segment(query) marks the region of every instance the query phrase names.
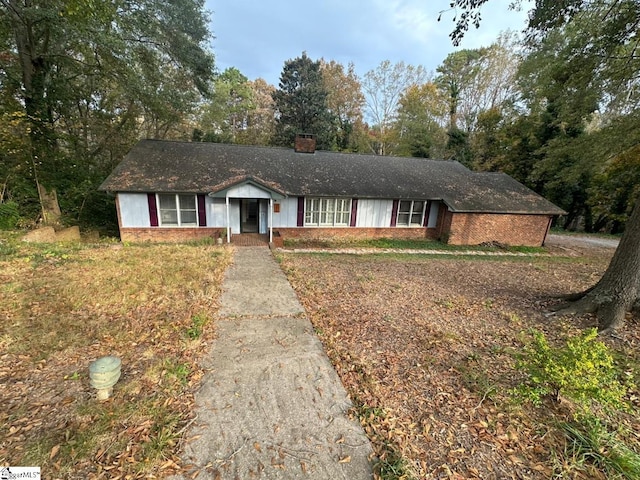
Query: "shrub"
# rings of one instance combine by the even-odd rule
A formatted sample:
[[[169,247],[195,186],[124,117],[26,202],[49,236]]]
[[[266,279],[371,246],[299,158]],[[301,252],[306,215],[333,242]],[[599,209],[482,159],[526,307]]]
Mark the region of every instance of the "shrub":
[[[535,404],[541,403],[543,397],[552,396],[557,402],[561,395],[571,399],[583,406],[587,406],[594,400],[606,405],[621,406],[626,389],[618,380],[618,372],[608,347],[597,339],[597,329],[589,329],[580,335],[569,338],[564,346],[554,348],[549,345],[544,334],[538,331],[533,331],[533,341],[524,348],[524,352],[516,363],[516,368],[526,373],[526,381],[516,390],[519,395]]]
[[[20,216],[17,203],[11,201],[4,203],[0,203],[0,230],[11,230],[16,228],[20,220]]]

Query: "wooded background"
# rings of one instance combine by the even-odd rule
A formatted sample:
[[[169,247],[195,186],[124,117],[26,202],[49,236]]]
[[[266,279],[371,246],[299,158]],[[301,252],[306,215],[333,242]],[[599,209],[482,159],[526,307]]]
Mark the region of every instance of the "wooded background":
[[[320,149],[394,156],[411,156],[458,161],[476,171],[504,171],[569,212],[558,221],[561,228],[617,233],[623,230],[640,187],[638,64],[640,5],[637,0],[539,1],[530,15],[530,26],[524,33],[506,31],[489,47],[460,50],[448,55],[432,73],[421,66],[381,60],[379,66],[359,78],[353,64],[344,65],[330,59],[310,59],[306,53],[285,61],[278,87],[259,78],[250,80],[235,68],[217,72],[210,44],[209,18],[201,0],[172,1],[0,0],[0,228],[29,227],[39,222],[73,224],[117,234],[114,199],[96,189],[138,139],[149,138],[218,142],[291,147],[295,133],[316,133]],[[486,0],[456,2],[465,13],[452,35],[454,42],[475,19],[474,13]]]

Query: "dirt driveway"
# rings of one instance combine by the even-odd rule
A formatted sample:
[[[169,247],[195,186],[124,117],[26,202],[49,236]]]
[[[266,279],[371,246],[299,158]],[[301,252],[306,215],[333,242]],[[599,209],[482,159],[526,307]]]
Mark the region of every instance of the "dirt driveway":
[[[619,240],[614,238],[610,238],[598,237],[590,235],[572,235],[550,234],[546,238],[545,246],[552,249],[555,248],[568,251],[575,250],[579,251],[584,250],[602,249],[607,250],[613,250],[617,248]]]

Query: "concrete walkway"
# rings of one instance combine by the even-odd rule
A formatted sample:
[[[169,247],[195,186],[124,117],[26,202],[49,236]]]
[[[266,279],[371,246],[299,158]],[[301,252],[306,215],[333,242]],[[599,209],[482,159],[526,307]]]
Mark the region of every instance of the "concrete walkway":
[[[196,394],[196,420],[187,435],[183,458],[185,465],[191,465],[183,478],[191,478],[198,472],[196,479],[372,479],[371,446],[360,425],[346,416],[350,402],[310,323],[303,315],[304,311],[289,283],[266,247],[245,247],[236,249],[234,264],[228,270],[223,284],[222,307],[216,325],[218,336],[204,362],[206,372],[201,389]]]

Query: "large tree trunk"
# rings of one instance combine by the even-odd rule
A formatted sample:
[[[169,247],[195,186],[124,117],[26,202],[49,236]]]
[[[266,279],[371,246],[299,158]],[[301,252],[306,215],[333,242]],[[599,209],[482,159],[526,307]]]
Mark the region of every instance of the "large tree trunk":
[[[58,146],[48,89],[51,66],[47,59],[50,45],[50,30],[46,21],[32,18],[34,6],[31,0],[10,0],[7,6],[15,37],[18,57],[21,68],[25,111],[30,125],[30,140],[32,164],[34,171],[44,223],[52,225],[59,223],[60,209],[56,190],[53,186],[53,178],[56,174],[55,159],[58,153]]]
[[[640,301],[640,199],[636,199],[635,205],[617,249],[604,275],[596,285],[581,294],[576,296],[576,300],[558,311],[558,314],[571,314],[594,313],[598,316],[599,330],[609,332],[617,330],[623,326],[626,313],[632,310]]]

